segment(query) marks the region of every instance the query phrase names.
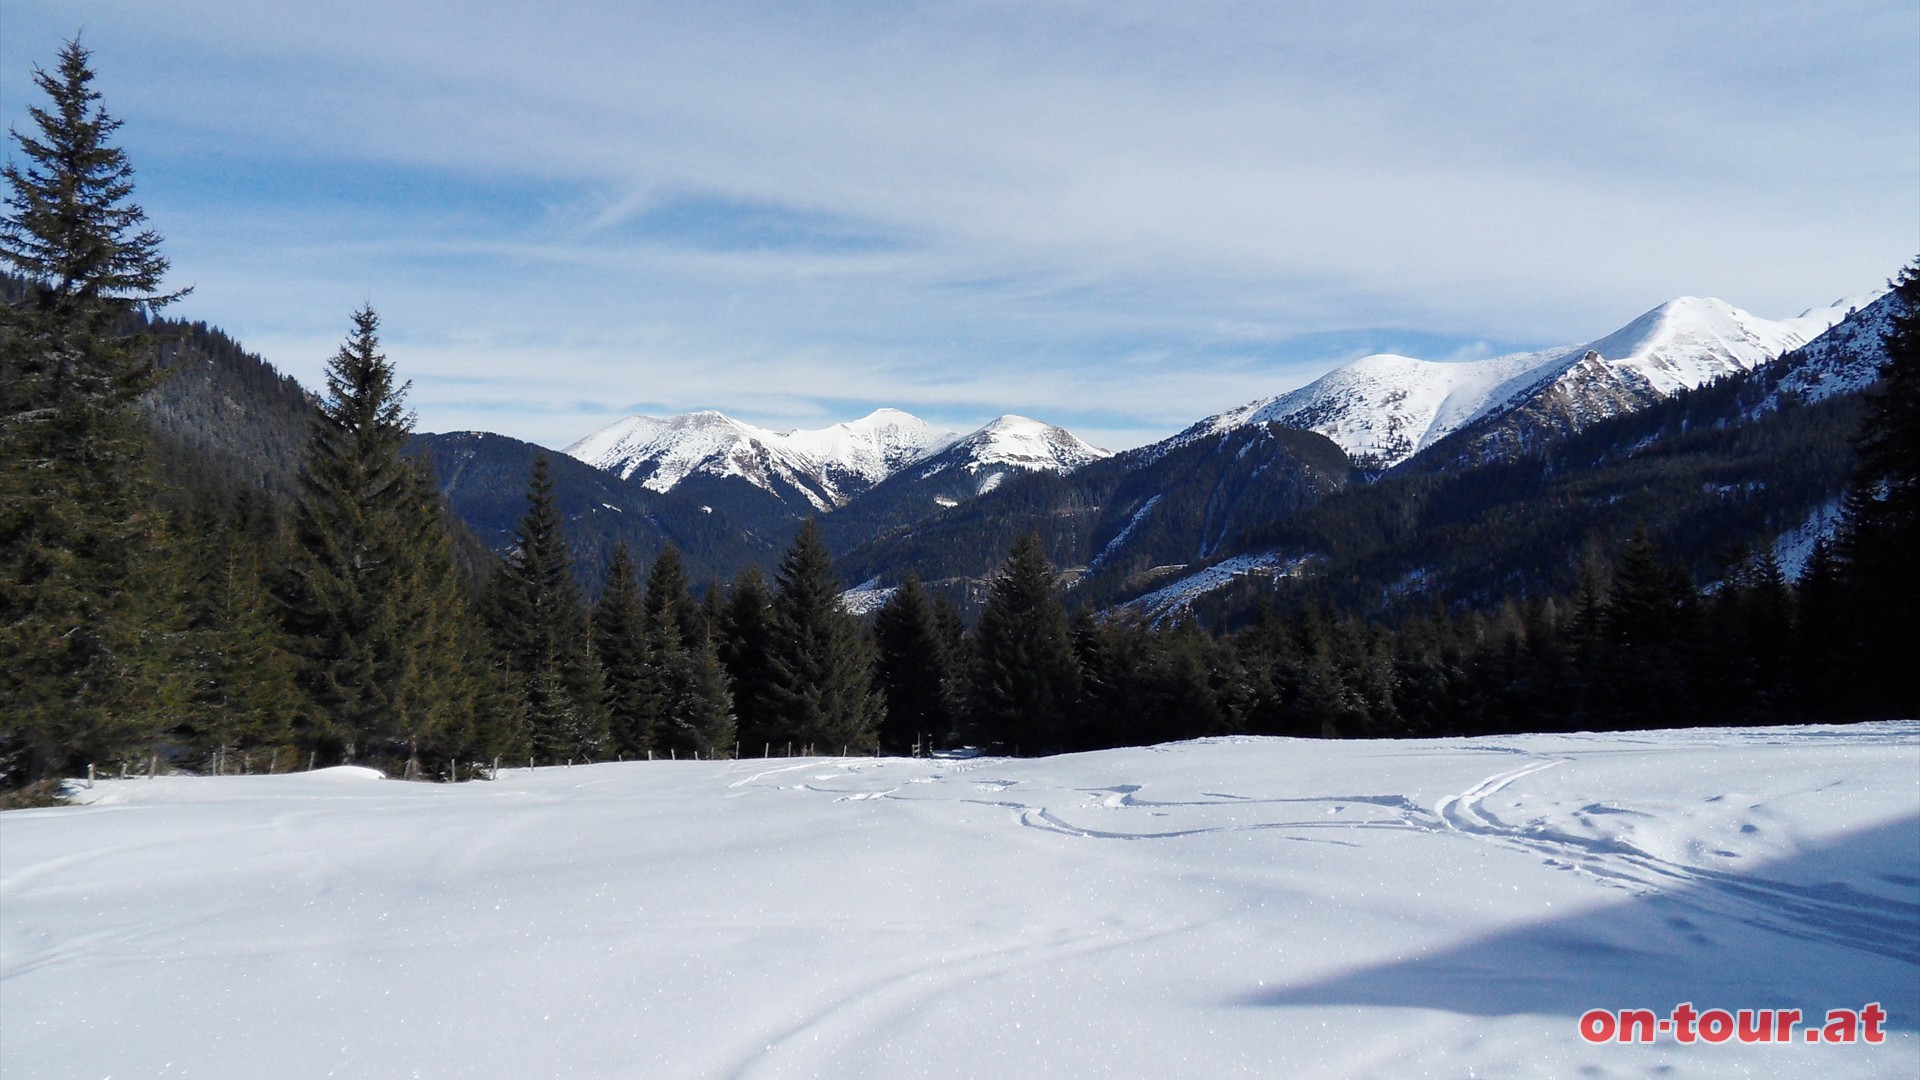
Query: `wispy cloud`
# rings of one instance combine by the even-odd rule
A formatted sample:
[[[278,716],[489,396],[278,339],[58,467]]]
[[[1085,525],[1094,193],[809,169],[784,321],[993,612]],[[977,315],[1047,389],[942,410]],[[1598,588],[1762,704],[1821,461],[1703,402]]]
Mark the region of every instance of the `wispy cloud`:
[[[28,71],[80,25],[181,278],[199,283],[192,307],[311,383],[363,297],[381,308],[426,428],[482,426],[558,445],[598,421],[583,405],[723,408],[765,424],[888,403],[965,424],[1007,409],[1093,427],[1112,442],[1168,432],[1203,414],[1295,386],[1354,354],[1383,349],[1459,358],[1598,336],[1673,294],[1710,294],[1776,316],[1874,285],[1920,249],[1920,12],[1910,3],[1339,4],[1085,2],[548,4],[235,1],[9,0],[0,71],[7,120],[20,124]]]

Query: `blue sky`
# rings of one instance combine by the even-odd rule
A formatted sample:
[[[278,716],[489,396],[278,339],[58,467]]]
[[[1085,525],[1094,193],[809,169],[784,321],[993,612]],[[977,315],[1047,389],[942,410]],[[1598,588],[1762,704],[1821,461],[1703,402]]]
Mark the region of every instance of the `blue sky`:
[[[711,408],[775,428],[822,425],[889,404],[964,430],[1006,411],[1050,419],[1116,449],[1163,436],[1202,416],[1299,385],[1368,351],[1463,359],[1599,337],[1673,295],[1711,295],[1774,318],[1876,287],[1920,250],[1920,5],[1888,2],[1318,4],[1062,0],[803,4],[308,0],[8,0],[0,14],[0,117],[23,125],[30,70],[80,29],[179,282],[197,288],[173,313],[218,325],[312,387],[363,299],[375,304],[424,431],[483,428],[559,447],[625,414]]]

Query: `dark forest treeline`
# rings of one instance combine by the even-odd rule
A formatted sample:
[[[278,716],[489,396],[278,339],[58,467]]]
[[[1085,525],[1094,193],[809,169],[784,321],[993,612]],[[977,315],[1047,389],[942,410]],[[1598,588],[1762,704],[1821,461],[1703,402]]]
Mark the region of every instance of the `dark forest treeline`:
[[[1044,539],[1023,535],[993,577],[971,632],[952,603],[909,578],[870,622],[847,612],[819,526],[805,523],[770,576],[750,568],[725,585],[692,583],[675,547],[661,546],[643,571],[620,544],[588,576],[606,583],[593,604],[582,595],[545,462],[533,468],[509,557],[497,562],[467,539],[426,467],[410,455],[406,385],[380,348],[376,313],[357,311],[316,404],[259,364],[264,394],[285,407],[267,418],[207,407],[156,435],[151,411],[167,409],[164,369],[197,345],[151,314],[178,296],[160,288],[168,264],[129,197],[131,168],[107,140],[117,125],[99,109],[83,49],[72,43],[37,83],[50,99],[12,165],[0,251],[18,281],[0,308],[0,787],[137,764],[275,770],[361,760],[413,776],[467,778],[496,761],[550,763],[637,757],[902,752],[963,745],[1035,754],[1231,733],[1350,737],[1852,719],[1920,713],[1910,662],[1919,530],[1920,263],[1906,271],[1882,386],[1866,406],[1843,531],[1791,586],[1767,553],[1745,559],[1709,593],[1696,587],[1692,551],[1673,558],[1644,533],[1615,551],[1591,551],[1563,591],[1508,600],[1497,592],[1387,624],[1363,602],[1259,610],[1231,635],[1067,613]],[[260,454],[218,461],[173,429],[260,423]],[[1275,530],[1317,530],[1334,547],[1338,522],[1301,505],[1276,514]],[[1479,472],[1486,506],[1553,477]],[[298,454],[279,461],[268,428],[302,423]],[[1655,412],[1638,423],[1687,423]],[[1470,532],[1452,535],[1470,559]]]

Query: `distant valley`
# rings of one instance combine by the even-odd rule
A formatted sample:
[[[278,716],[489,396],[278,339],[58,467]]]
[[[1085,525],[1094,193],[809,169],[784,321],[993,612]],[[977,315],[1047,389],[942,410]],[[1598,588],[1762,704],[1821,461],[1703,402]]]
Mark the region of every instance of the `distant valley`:
[[[696,583],[726,582],[747,565],[772,566],[804,517],[819,519],[844,582],[881,597],[909,571],[968,604],[1021,532],[1039,532],[1074,604],[1153,617],[1244,618],[1260,597],[1319,596],[1381,610],[1438,599],[1458,603],[1567,587],[1580,550],[1643,523],[1710,579],[1717,547],[1778,542],[1804,555],[1808,534],[1835,516],[1859,394],[1873,381],[1893,297],[1876,293],[1771,321],[1711,298],[1670,300],[1593,342],[1479,361],[1439,362],[1389,355],[1364,356],[1302,387],[1207,417],[1162,442],[1113,454],[1043,420],[1005,415],[969,433],[946,430],[892,407],[825,428],[773,431],[713,411],[619,420],[556,452],[507,436],[474,432],[416,435],[414,452],[433,467],[455,513],[485,548],[509,551],[533,459],[548,457],[581,581],[594,591],[615,544],[626,543],[643,563],[669,544],[681,550]],[[154,400],[163,443],[211,454],[230,471],[287,491],[307,397],[214,330],[173,349],[187,363]]]

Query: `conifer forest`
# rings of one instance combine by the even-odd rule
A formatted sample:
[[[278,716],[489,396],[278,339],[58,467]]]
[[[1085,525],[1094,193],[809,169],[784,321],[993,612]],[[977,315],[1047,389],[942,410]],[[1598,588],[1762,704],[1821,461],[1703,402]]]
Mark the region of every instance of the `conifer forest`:
[[[512,504],[510,543],[490,544],[451,507],[431,455],[416,451],[405,356],[389,354],[375,307],[339,312],[340,338],[323,387],[309,394],[212,328],[165,317],[175,300],[165,239],[149,226],[84,47],[73,41],[34,79],[40,95],[5,167],[0,366],[0,784],[14,792],[93,771],[281,772],[356,762],[424,781],[483,778],[499,765],[816,754],[919,755],[965,747],[1023,757],[1238,733],[1341,739],[1843,721],[1920,715],[1913,626],[1920,590],[1920,261],[1900,270],[1880,381],[1847,411],[1804,414],[1835,430],[1845,494],[1838,521],[1792,577],[1765,540],[1612,520],[1582,535],[1581,556],[1409,602],[1388,602],[1391,581],[1350,560],[1339,574],[1152,619],[1071,584],[1045,515],[997,521],[967,536],[996,568],[970,591],[899,568],[884,604],[860,614],[843,603],[850,560],[832,513],[749,531],[761,546],[727,563],[714,552],[582,533],[556,501],[562,459],[537,456]],[[1381,503],[1420,492],[1391,476],[1270,510],[1256,525],[1274,537],[1323,539],[1328,550],[1399,512]],[[1581,496],[1558,490],[1511,504],[1502,528],[1517,536],[1549,533]],[[187,389],[197,359],[218,354],[243,379],[217,400]],[[1450,475],[1520,483],[1526,454]],[[1473,538],[1438,532],[1458,562],[1474,562]],[[1670,410],[1730,389],[1712,386],[1680,394]]]

